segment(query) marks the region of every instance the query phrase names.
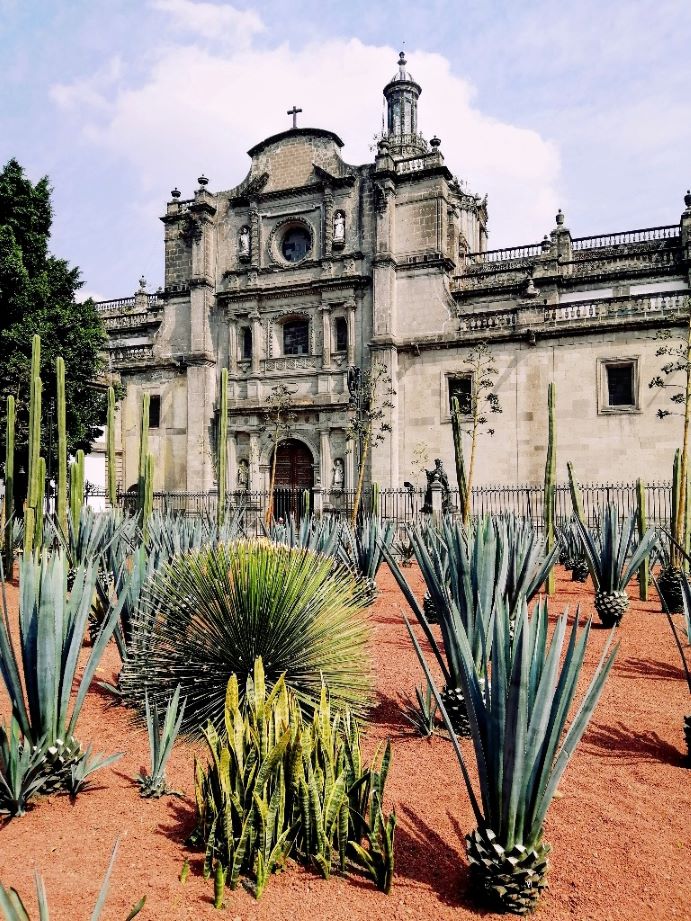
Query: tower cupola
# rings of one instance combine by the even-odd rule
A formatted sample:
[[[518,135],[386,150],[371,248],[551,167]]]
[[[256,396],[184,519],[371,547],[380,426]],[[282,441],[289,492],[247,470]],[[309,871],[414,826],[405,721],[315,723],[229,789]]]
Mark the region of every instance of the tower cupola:
[[[398,70],[383,90],[386,101],[386,125],[384,134],[392,156],[414,156],[427,152],[427,144],[418,131],[418,115],[417,111],[418,99],[421,93],[421,88],[406,68],[407,63],[404,52],[400,51],[398,62]]]

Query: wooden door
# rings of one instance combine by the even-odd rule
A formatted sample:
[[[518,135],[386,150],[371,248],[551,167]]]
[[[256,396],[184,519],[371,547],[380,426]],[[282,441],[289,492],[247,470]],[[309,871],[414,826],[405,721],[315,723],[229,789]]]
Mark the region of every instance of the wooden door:
[[[290,514],[299,518],[303,511],[303,495],[306,490],[311,491],[314,485],[314,471],[312,455],[308,448],[301,442],[291,439],[279,443],[277,454],[274,501],[274,515],[276,519],[285,518]]]

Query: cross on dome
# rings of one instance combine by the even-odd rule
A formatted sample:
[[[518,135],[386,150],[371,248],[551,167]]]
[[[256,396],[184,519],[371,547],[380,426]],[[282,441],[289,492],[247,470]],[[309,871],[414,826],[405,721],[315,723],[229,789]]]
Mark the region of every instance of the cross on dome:
[[[295,129],[297,128],[297,114],[302,112],[303,110],[293,105],[292,109],[288,110],[286,114],[292,115],[293,121],[292,128]]]

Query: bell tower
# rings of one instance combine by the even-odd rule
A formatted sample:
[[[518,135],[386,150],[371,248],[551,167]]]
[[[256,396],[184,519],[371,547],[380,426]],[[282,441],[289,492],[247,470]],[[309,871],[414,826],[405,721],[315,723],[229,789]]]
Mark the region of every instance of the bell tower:
[[[400,51],[398,63],[398,71],[383,90],[386,101],[386,126],[384,137],[388,143],[390,154],[403,157],[427,153],[427,144],[418,131],[417,109],[421,88],[406,68],[407,62],[403,51]]]

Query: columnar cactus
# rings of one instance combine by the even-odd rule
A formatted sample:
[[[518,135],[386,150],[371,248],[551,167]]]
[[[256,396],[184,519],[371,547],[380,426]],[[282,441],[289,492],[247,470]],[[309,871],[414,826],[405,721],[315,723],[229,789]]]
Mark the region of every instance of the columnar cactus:
[[[39,497],[39,463],[41,443],[41,408],[42,386],[40,375],[40,363],[41,343],[39,335],[34,335],[32,342],[31,375],[30,384],[29,419],[28,464],[28,484],[25,517],[24,548],[25,555],[31,553],[34,548],[37,516],[43,514],[43,509],[38,507]]]
[[[154,459],[153,454],[149,453],[146,459],[145,472],[143,488],[142,522],[144,541],[148,539],[148,525],[153,509],[154,487]]]
[[[581,492],[577,482],[575,479],[573,465],[571,462],[567,462],[567,468],[572,505],[573,511],[577,518],[584,526],[586,525],[585,516]]]
[[[142,514],[144,513],[145,493],[145,485],[147,469],[148,453],[149,418],[150,404],[150,396],[147,392],[142,395],[142,408],[140,430],[139,461],[138,470],[138,499],[139,509]]]
[[[219,527],[223,524],[225,510],[227,487],[227,444],[228,422],[228,371],[225,367],[221,372],[220,391],[220,411],[218,431],[218,487],[217,510],[217,523]]]
[[[67,465],[68,461],[67,448],[66,409],[65,384],[65,365],[62,357],[56,357],[57,406],[58,454],[58,470],[56,503],[57,521],[63,533],[67,534]]]
[[[637,523],[639,540],[643,538],[647,530],[647,517],[645,485],[639,477],[636,482],[637,508]],[[647,555],[638,571],[639,589],[639,596],[641,600],[647,601],[649,594],[650,561]]]
[[[116,467],[115,444],[115,393],[114,389],[111,385],[108,389],[107,432],[107,481],[108,499],[112,509],[117,505]]]
[[[466,506],[470,498],[467,493],[467,480],[462,440],[461,413],[460,401],[456,395],[452,400],[452,409],[451,416],[456,473],[459,492],[459,509],[462,520],[466,520]]]
[[[371,512],[372,516],[378,517],[380,513],[380,487],[377,482],[373,482],[371,486]]]
[[[11,528],[14,515],[14,470],[15,448],[15,422],[16,416],[15,399],[11,395],[7,397],[6,406],[5,464],[4,469],[5,492],[3,510],[4,565],[7,572],[11,573],[13,561],[13,549],[11,535]]]
[[[555,383],[550,383],[548,387],[548,442],[544,481],[544,519],[546,539],[546,548],[547,554],[552,550],[555,540],[555,511],[556,489],[556,441],[555,418]],[[554,567],[551,567],[547,581],[547,591],[550,595],[555,593],[555,580]]]
[[[84,453],[81,449],[77,451],[75,460],[70,466],[70,515],[74,534],[78,534],[79,529],[84,496]]]

